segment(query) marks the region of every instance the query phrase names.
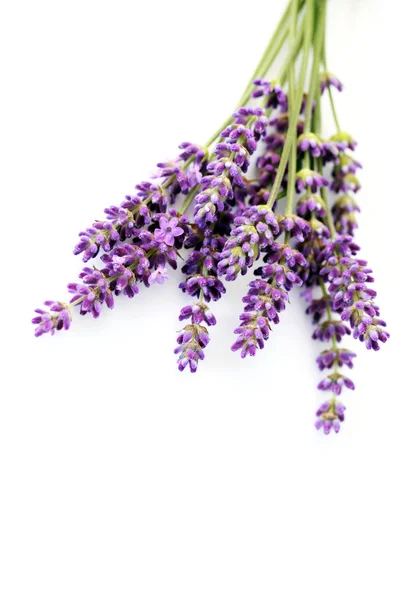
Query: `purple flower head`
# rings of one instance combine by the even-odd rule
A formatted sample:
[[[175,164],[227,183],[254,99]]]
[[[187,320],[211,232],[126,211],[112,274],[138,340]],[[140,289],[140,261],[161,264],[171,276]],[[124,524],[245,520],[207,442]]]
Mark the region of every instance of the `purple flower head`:
[[[331,73],[327,72],[323,72],[320,76],[321,95],[322,94],[323,94],[325,90],[329,87],[335,87],[340,93],[343,89],[343,85],[337,77]]]
[[[155,268],[159,266],[164,267],[167,263],[175,270],[177,267],[177,260],[178,256],[175,247],[167,245],[164,241],[156,241],[154,234],[149,231],[143,230],[138,231],[137,241],[141,248],[147,252],[149,259],[150,266]]]
[[[351,334],[351,329],[344,323],[340,320],[330,319],[318,324],[313,333],[312,338],[317,340],[324,341],[329,341],[334,337],[338,343],[342,340],[343,336]]]
[[[188,277],[185,281],[179,284],[179,288],[185,293],[191,296],[195,296],[200,297],[200,294],[203,293],[205,301],[208,302],[212,300],[216,301],[220,299],[222,294],[226,291],[222,282],[216,276],[208,276],[198,274]]]
[[[167,269],[165,267],[159,266],[150,274],[150,275],[147,280],[149,285],[151,285],[155,283],[162,284],[169,278]]]
[[[299,276],[283,264],[269,264],[257,268],[253,273],[257,276],[261,276],[263,280],[274,282],[277,287],[283,287],[286,291],[290,291],[295,286],[301,286],[303,282]]]
[[[305,313],[312,316],[312,323],[315,324],[319,323],[320,321],[325,315],[327,311],[327,307],[331,307],[331,300],[329,296],[323,296],[319,298],[313,298],[311,292],[311,296],[307,300],[309,303]]]
[[[191,325],[186,325],[183,330],[179,333],[177,340],[178,346],[175,350],[175,354],[179,354],[178,361],[178,369],[182,372],[188,365],[192,373],[196,372],[199,360],[204,360],[204,353],[203,349],[209,344],[209,337],[207,329],[203,326],[196,324]]]
[[[160,163],[157,164],[158,170],[154,177],[163,179],[163,188],[168,191],[169,201],[172,205],[179,194],[188,194],[194,186],[200,183],[208,159],[206,149],[194,144],[188,142],[184,142],[178,147],[183,150],[174,160]]]
[[[50,333],[54,336],[55,331],[70,329],[71,317],[68,304],[52,301],[45,301],[44,304],[49,310],[40,309],[36,309],[37,316],[32,319],[32,323],[37,326],[35,329],[35,336],[39,337],[45,333]]]
[[[100,317],[101,308],[104,302],[108,308],[114,308],[114,301],[109,282],[105,273],[96,269],[85,267],[79,276],[83,283],[72,283],[68,284],[68,291],[73,294],[69,305],[79,305],[81,315],[91,313],[94,318]]]
[[[333,174],[334,178],[330,187],[336,194],[341,192],[346,193],[350,191],[356,193],[362,187],[359,180],[353,172],[349,172],[343,176],[337,173],[334,168]]]
[[[320,187],[328,186],[329,182],[326,178],[319,173],[318,172],[303,168],[296,175],[296,187],[298,192],[302,192],[309,186],[314,194]]]
[[[284,112],[286,112],[288,108],[288,103],[286,95],[278,81],[268,81],[264,79],[256,79],[252,82],[256,88],[253,92],[252,96],[255,98],[265,96],[267,100],[266,107],[279,108]]]
[[[365,343],[366,349],[372,349],[376,351],[380,349],[380,343],[385,343],[390,336],[389,332],[382,328],[386,326],[386,322],[375,317],[372,318],[367,315],[357,319],[358,324],[354,326],[353,333],[353,337]]]
[[[322,142],[319,137],[314,134],[310,132],[301,135],[298,139],[297,147],[300,154],[304,154],[308,151],[311,156],[316,158],[321,156],[323,152]]]
[[[119,240],[119,233],[113,224],[109,222],[97,221],[89,228],[79,234],[80,238],[79,242],[75,247],[73,253],[77,255],[83,252],[83,263],[97,256],[100,248],[107,252],[111,249],[114,244]]]
[[[325,218],[326,214],[326,206],[324,201],[319,195],[315,194],[306,194],[299,198],[296,208],[296,211],[298,215],[304,218],[309,218],[313,212],[318,218]]]
[[[269,245],[273,243],[274,239],[279,233],[279,228],[278,223],[273,213],[265,206],[259,205],[248,208],[241,216],[236,218],[234,222],[235,226],[222,251],[218,265],[218,273],[225,276],[228,281],[235,280],[239,273],[245,274],[259,256],[260,249],[264,249]]]
[[[183,228],[179,226],[179,222],[177,217],[175,217],[168,219],[167,216],[161,216],[159,220],[159,228],[155,229],[154,234],[154,238],[157,243],[164,242],[168,246],[174,246],[175,238],[182,236],[184,232]]]
[[[341,131],[331,136],[330,141],[334,142],[340,152],[342,152],[348,149],[355,150],[357,143],[352,137],[351,135],[345,132]]]
[[[340,153],[336,143],[332,141],[321,141],[322,159],[324,165],[331,162],[335,163],[339,157]]]
[[[137,246],[126,243],[117,246],[112,250],[110,254],[106,254],[101,257],[106,266],[103,272],[110,280],[109,286],[116,296],[123,294],[131,298],[139,292],[137,282],[147,279],[149,271],[150,263],[144,250]]]
[[[239,167],[243,173],[247,172],[250,162],[250,152],[243,146],[235,142],[224,142],[216,144],[215,154],[219,162],[213,163],[209,163],[208,168],[210,172],[210,167],[216,171],[217,169],[221,169],[221,162],[229,170],[229,174],[234,177],[240,172],[233,167],[230,167],[231,161],[238,167]]]
[[[285,215],[278,215],[278,222],[280,226],[280,231],[290,233],[290,236],[302,242],[308,237],[311,231],[310,224],[304,219],[296,215],[290,214]]]
[[[323,351],[316,359],[318,366],[320,370],[329,369],[336,365],[341,368],[344,364],[350,368],[353,368],[353,364],[352,360],[356,357],[356,354],[346,349],[341,348],[333,349]]]
[[[263,110],[259,107],[240,107],[233,114],[234,121],[233,124],[227,126],[221,133],[221,138],[228,138],[229,141],[233,143],[242,138],[248,150],[251,154],[255,149],[253,138],[257,141],[257,140],[265,136],[268,120]]]
[[[315,413],[318,418],[315,424],[316,428],[318,429],[322,428],[325,434],[329,434],[333,430],[337,433],[339,432],[341,423],[344,421],[344,414],[346,407],[341,403],[334,399],[329,402],[324,402]]]
[[[356,213],[360,211],[359,207],[355,199],[351,196],[346,194],[340,197],[332,206],[332,213],[336,230],[341,234],[353,234],[355,228],[357,228]]]
[[[280,160],[280,155],[276,152],[268,150],[268,151],[258,157],[256,163],[259,174],[259,180],[261,186],[266,186],[272,184],[276,176],[276,175]]]
[[[208,239],[204,239],[202,244],[198,250],[193,251],[188,257],[182,269],[182,272],[188,275],[192,275],[200,273],[210,275],[217,275],[217,266],[221,251],[225,243],[225,238],[221,237],[215,237]]]
[[[278,113],[275,117],[270,119],[269,124],[270,127],[275,127],[277,133],[285,134],[289,127],[289,113]],[[299,119],[297,123],[297,135],[301,135],[304,130],[304,120]]]
[[[264,348],[264,341],[268,340],[270,327],[267,319],[263,316],[259,316],[248,313],[242,313],[240,316],[241,325],[233,331],[239,336],[231,348],[232,351],[240,350],[242,358],[255,355],[257,350]]]
[[[274,242],[266,250],[264,258],[264,262],[271,264],[278,263],[285,264],[292,269],[294,268],[305,267],[307,262],[302,253],[286,244]]]
[[[329,391],[336,395],[340,395],[342,391],[343,387],[345,387],[351,390],[355,390],[355,385],[351,379],[337,372],[334,372],[321,381],[318,386],[318,389],[322,391]]]
[[[285,143],[286,139],[286,135],[282,133],[277,132],[273,132],[266,136],[265,140],[268,152],[279,152],[283,147]]]
[[[192,305],[188,305],[182,308],[179,317],[180,321],[184,320],[191,319],[192,324],[200,324],[204,322],[210,326],[214,326],[216,323],[216,319],[214,315],[209,308],[205,303],[198,301],[200,302],[195,303]]]

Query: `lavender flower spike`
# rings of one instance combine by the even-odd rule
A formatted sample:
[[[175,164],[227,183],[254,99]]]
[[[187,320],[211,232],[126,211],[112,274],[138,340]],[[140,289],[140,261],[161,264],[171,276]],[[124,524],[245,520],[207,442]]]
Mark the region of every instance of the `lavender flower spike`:
[[[235,280],[240,272],[244,275],[247,271],[259,257],[260,249],[264,250],[273,243],[274,239],[279,233],[279,226],[276,218],[272,212],[267,206],[259,205],[250,207],[240,216],[236,218],[234,222],[235,226],[229,237],[221,254],[221,259],[218,264],[218,271],[219,275],[225,275],[228,281]]]

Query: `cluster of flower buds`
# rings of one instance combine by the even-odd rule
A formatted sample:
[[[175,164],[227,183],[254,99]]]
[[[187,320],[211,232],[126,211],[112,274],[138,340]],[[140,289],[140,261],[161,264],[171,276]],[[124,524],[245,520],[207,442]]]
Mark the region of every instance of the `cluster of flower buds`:
[[[301,30],[296,20],[296,36],[292,36],[288,56],[278,81],[266,78],[266,57],[260,63],[253,85],[248,87],[238,108],[206,146],[183,142],[175,159],[158,163],[154,179],[138,184],[133,195],[128,195],[120,205],[106,208],[104,220],[97,221],[81,232],[73,253],[81,256],[84,263],[95,261],[80,272],[79,282],[67,285],[72,296],[70,302],[46,301],[33,318],[36,336],[70,328],[74,307],[79,307],[80,313],[99,317],[104,304],[112,310],[116,296],[134,297],[143,285],[163,284],[168,278],[168,270],[180,267],[184,277],[178,287],[192,299],[180,310],[179,321],[186,322],[178,335],[176,350],[178,369],[196,371],[210,340],[209,328],[217,324],[209,305],[222,297],[226,291],[225,284],[253,270],[254,276],[243,299],[244,305],[232,350],[239,351],[242,357],[254,356],[270,337],[271,324],[278,324],[294,286],[303,286],[314,328],[312,338],[327,345],[317,357],[317,365],[324,375],[317,388],[330,396],[317,410],[316,427],[327,433],[339,430],[344,418],[343,390],[355,388],[345,369],[353,367],[354,352],[342,345],[346,336],[358,339],[369,349],[377,350],[389,337],[375,301],[376,292],[370,288],[372,273],[365,261],[357,257],[359,248],[353,239],[359,207],[353,195],[361,189],[357,174],[361,166],[353,154],[357,144],[352,137],[339,128],[333,94],[342,91],[343,85],[332,73],[319,71],[323,56],[325,16],[326,2],[307,1],[299,3],[296,19],[304,20]],[[325,140],[321,133],[321,94],[330,101],[336,132]],[[299,53],[303,57],[297,83],[289,76]],[[277,54],[274,41],[265,57]],[[304,89],[307,70],[311,72],[309,87]]]

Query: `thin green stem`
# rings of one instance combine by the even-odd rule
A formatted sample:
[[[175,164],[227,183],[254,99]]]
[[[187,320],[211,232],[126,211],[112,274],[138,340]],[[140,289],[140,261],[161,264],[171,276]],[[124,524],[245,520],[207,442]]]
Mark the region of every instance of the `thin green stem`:
[[[286,214],[291,214],[293,207],[296,169],[297,155],[297,148],[295,143],[292,143],[291,152],[289,158],[288,187],[286,206]],[[289,112],[289,122],[295,118],[295,101],[296,97],[295,80],[295,66],[294,61],[291,61],[289,69],[289,84],[288,88]],[[292,0],[291,22],[290,25],[289,39],[290,47],[294,49],[296,42],[296,31],[298,8],[298,0]]]
[[[283,84],[286,80],[291,64],[295,62],[303,43],[304,35],[306,24],[305,18],[303,18],[299,26],[297,31],[297,35],[294,43],[290,45],[286,58],[279,72],[277,79]]]
[[[320,0],[320,7],[318,11],[316,34],[315,38],[313,62],[308,93],[307,100],[304,127],[304,133],[309,133],[311,128],[312,110],[317,88],[319,84],[319,74],[325,31],[326,0]]]
[[[300,111],[305,81],[307,72],[308,60],[311,46],[314,18],[314,0],[307,0],[306,5],[306,14],[304,18],[306,19],[303,47],[303,52],[301,68],[297,88],[295,108],[290,122],[277,173],[268,203],[268,207],[272,208],[280,188],[284,175],[291,148],[297,137],[297,122]]]
[[[189,207],[193,199],[197,193],[200,187],[200,185],[198,184],[192,188],[186,197],[179,211],[183,215]]]
[[[338,132],[342,131],[341,130],[337,113],[335,106],[333,95],[331,87],[327,81],[327,86],[329,99],[331,108],[332,115],[334,120],[337,131]],[[326,43],[324,39],[324,41],[323,60],[325,73],[328,73],[327,67],[326,50]]]

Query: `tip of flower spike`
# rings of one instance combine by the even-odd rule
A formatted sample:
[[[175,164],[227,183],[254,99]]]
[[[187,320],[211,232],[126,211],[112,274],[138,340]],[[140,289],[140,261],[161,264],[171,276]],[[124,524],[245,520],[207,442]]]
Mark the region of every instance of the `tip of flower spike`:
[[[325,434],[329,434],[332,430],[338,433],[340,429],[341,424],[344,420],[344,414],[346,407],[342,403],[338,402],[334,398],[331,401],[323,403],[316,412],[317,419],[314,426],[318,429],[322,429]]]

